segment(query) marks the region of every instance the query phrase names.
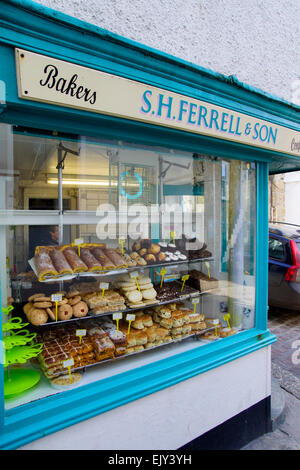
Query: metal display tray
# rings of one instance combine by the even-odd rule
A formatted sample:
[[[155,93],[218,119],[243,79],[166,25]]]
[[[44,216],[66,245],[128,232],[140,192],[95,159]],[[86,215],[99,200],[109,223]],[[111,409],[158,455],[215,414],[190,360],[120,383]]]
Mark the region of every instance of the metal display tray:
[[[74,368],[70,368],[70,372],[74,372],[82,370],[95,366],[108,363],[113,362],[140,354],[150,351],[156,350],[156,349],[164,347],[193,338],[200,339],[199,337],[207,332],[214,330],[215,327],[211,327],[199,331],[196,333],[191,334],[178,339],[173,340],[156,346],[127,354],[121,355],[113,358],[105,359],[101,361],[93,363],[87,365]],[[52,377],[53,378],[68,374],[68,370],[65,370],[52,375],[50,377],[46,376],[50,381]],[[44,372],[42,368],[40,369]]]

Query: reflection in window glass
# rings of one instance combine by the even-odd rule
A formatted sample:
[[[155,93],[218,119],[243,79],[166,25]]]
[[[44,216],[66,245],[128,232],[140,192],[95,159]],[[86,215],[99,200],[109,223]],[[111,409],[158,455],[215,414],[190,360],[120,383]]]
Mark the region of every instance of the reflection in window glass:
[[[41,378],[38,386],[17,397],[7,397],[6,406],[10,408],[50,395],[68,387],[69,379],[64,362],[47,349],[50,340],[62,347],[70,338],[77,343],[76,328],[87,332],[82,347],[72,350],[74,382],[77,378],[79,386],[195,348],[253,327],[255,318],[255,260],[256,164],[205,155],[115,142],[108,142],[81,136],[66,136],[29,129],[1,125],[0,175],[2,184],[1,194],[0,257],[2,306],[13,305],[13,316],[19,316],[28,323],[38,342],[44,344],[44,351],[25,365],[39,371]],[[61,357],[68,360],[70,351],[67,347]],[[61,297],[57,304],[52,296],[58,293]],[[113,313],[122,315],[118,325]],[[130,326],[125,317],[132,314]]]

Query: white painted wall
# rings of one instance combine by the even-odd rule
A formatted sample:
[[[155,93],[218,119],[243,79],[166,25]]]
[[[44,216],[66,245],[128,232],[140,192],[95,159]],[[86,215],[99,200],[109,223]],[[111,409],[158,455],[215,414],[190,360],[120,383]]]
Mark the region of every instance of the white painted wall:
[[[284,177],[285,185],[285,222],[300,225],[300,206],[299,202],[300,198],[300,172],[298,171],[296,172],[286,173]]]
[[[236,75],[239,80],[290,101],[300,100],[300,82],[299,78],[300,62],[300,30],[299,26],[300,10],[300,1],[294,0],[197,0],[37,0],[37,2],[131,39],[217,72],[227,75]],[[293,82],[299,90],[297,98],[297,90],[292,90]]]
[[[271,347],[269,346],[205,373],[153,394],[72,426],[23,446],[20,450],[147,450],[175,450],[265,398],[271,394]]]

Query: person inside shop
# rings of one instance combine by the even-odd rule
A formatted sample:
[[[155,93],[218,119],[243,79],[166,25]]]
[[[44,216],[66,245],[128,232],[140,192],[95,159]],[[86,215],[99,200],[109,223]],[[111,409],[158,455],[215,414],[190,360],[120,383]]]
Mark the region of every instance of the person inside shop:
[[[36,246],[53,246],[58,245],[59,239],[59,229],[58,225],[51,225],[49,226],[34,226],[30,227],[29,245],[29,260],[34,256]]]

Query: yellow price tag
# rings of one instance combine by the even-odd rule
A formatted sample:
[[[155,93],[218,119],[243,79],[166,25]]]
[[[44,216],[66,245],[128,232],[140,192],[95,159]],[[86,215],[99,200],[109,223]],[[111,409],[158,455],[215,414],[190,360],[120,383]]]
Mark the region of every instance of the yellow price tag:
[[[80,257],[80,244],[81,246],[84,242],[83,238],[78,238],[74,240],[73,245],[77,246],[78,248],[78,254]]]
[[[210,274],[210,266],[208,262],[205,262],[205,265],[207,269],[209,279],[211,277]]]
[[[200,299],[198,298],[194,298],[196,299],[192,299],[191,301],[194,305],[194,309],[193,312],[195,315],[196,311],[196,307],[198,303],[199,305]]]
[[[231,317],[229,313],[228,313],[224,315],[223,318],[227,323],[228,327],[230,328],[230,323],[229,321]]]
[[[54,302],[55,302],[55,320],[57,323],[58,319],[58,303],[62,301],[62,294],[52,294],[51,297],[51,301]]]
[[[136,316],[133,314],[127,314],[126,316],[126,320],[129,322],[127,334],[131,333],[130,332],[131,322],[134,321]]]
[[[76,332],[76,336],[80,337],[79,338],[79,343],[80,345],[82,341],[82,337],[85,336],[86,336],[86,329],[77,329]]]
[[[218,333],[217,328],[219,324],[219,320],[218,319],[214,319],[212,322],[213,325],[215,325],[215,336],[218,336]]]
[[[71,367],[74,366],[74,359],[72,358],[70,359],[69,359],[63,362],[63,367],[68,369],[70,382],[71,382]]]
[[[187,275],[182,276],[181,280],[183,281],[181,289],[181,291],[183,291],[185,283],[189,278],[190,277],[188,273]]]
[[[117,331],[119,331],[119,320],[122,319],[123,315],[122,312],[116,312],[118,313],[114,313],[113,316],[113,320],[117,321],[116,322],[117,327]]]
[[[138,281],[138,272],[134,271],[135,272],[132,272],[129,274],[131,278],[134,278],[137,286],[137,288],[140,292],[140,287]]]
[[[102,291],[102,297],[104,297],[105,290],[109,289],[109,283],[105,282],[100,282],[100,285],[99,286]]]
[[[119,238],[119,241],[118,239],[120,246],[121,244],[121,250],[123,256],[124,253],[124,248],[125,238]]]
[[[164,268],[160,270],[161,281],[160,286],[161,288],[164,281],[165,274],[167,273],[167,268]]]

